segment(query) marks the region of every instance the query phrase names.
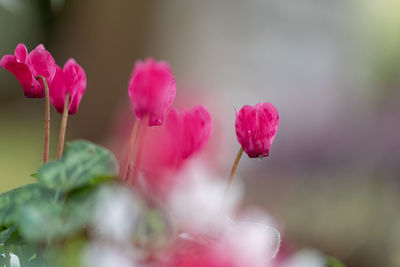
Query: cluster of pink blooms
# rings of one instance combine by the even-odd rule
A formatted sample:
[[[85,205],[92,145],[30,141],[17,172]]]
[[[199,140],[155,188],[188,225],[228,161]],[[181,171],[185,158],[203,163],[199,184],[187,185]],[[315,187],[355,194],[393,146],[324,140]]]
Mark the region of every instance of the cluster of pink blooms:
[[[62,70],[56,63],[52,55],[45,48],[42,44],[39,45],[28,54],[27,47],[23,44],[18,44],[13,55],[4,55],[0,62],[0,65],[14,75],[20,83],[26,97],[31,98],[41,98],[45,97],[45,90],[43,81],[36,77],[43,76],[48,83],[51,102],[54,107],[59,113],[63,113],[65,100],[68,94],[70,96],[69,107],[69,114],[73,114],[77,112],[82,97],[86,88],[86,76],[82,67],[72,58],[67,61]]]
[[[167,249],[145,260],[145,266],[190,267],[213,267],[272,266],[271,259],[275,256],[279,243],[279,233],[272,228],[260,223],[230,220],[234,206],[230,201],[230,196],[223,194],[223,187],[208,181],[184,178],[180,174],[185,167],[184,163],[202,150],[212,134],[213,126],[211,115],[206,108],[200,105],[188,110],[171,108],[176,94],[176,82],[171,68],[168,63],[151,59],[135,63],[129,85],[129,95],[136,120],[126,152],[126,159],[121,169],[121,179],[147,196],[149,201],[165,207],[172,216],[179,219],[177,234]],[[1,66],[16,76],[27,98],[44,98],[47,84],[52,105],[60,113],[76,114],[80,102],[86,88],[86,76],[84,70],[73,59],[69,59],[62,68],[58,66],[52,56],[41,44],[28,54],[25,45],[20,44],[16,47],[14,55],[5,55],[0,62]],[[228,183],[227,191],[243,151],[251,158],[268,156],[270,148],[278,129],[279,117],[277,109],[271,103],[260,103],[254,106],[245,106],[237,112],[235,127],[238,141],[241,146]]]
[[[139,168],[141,176],[128,180],[158,203],[164,203],[167,209],[178,222],[180,234],[167,251],[162,266],[190,267],[203,266],[217,267],[256,266],[272,266],[271,261],[277,250],[279,234],[264,224],[237,222],[233,222],[230,218],[233,205],[223,205],[229,196],[224,197],[223,190],[215,189],[216,185],[211,181],[198,181],[188,173],[181,174],[187,160],[201,151],[211,136],[213,128],[211,115],[204,106],[197,106],[190,110],[170,108],[176,94],[176,83],[170,66],[165,62],[158,62],[152,59],[136,62],[129,85],[129,94],[134,112],[143,127],[152,126],[138,142],[132,169]],[[268,156],[271,145],[278,129],[279,117],[277,109],[271,103],[261,103],[254,106],[245,106],[238,112],[235,125],[238,141],[250,158]]]

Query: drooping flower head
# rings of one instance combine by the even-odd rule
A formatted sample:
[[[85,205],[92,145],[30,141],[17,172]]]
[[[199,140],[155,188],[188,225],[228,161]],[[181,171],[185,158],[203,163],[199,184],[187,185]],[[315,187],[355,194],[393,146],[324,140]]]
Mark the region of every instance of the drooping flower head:
[[[144,61],[136,61],[129,85],[129,94],[136,117],[141,120],[147,117],[149,126],[161,125],[167,112],[175,97],[176,91],[176,87],[175,80],[170,67],[167,62],[161,61],[158,62],[153,59],[149,58]]]
[[[87,85],[87,81],[85,72],[83,69],[74,59],[70,58],[65,64],[62,70],[59,66],[55,66],[57,67],[56,74],[50,86],[50,91],[51,103],[59,113],[63,113],[65,100],[68,93],[70,97],[70,101],[68,109],[68,114],[75,114],[78,110],[79,105]]]
[[[145,173],[147,174],[145,180],[153,191],[158,191],[168,192],[174,185],[176,178],[176,173],[182,166],[185,161],[201,151],[209,139],[211,135],[213,127],[211,115],[203,106],[197,106],[190,110],[182,110],[172,109],[169,113],[166,119],[165,124],[160,127],[153,128],[147,132],[146,140],[144,144],[143,155],[143,161],[142,166]]]
[[[42,44],[39,45],[28,54],[26,46],[23,44],[18,44],[13,55],[4,55],[0,62],[0,66],[12,73],[19,81],[26,97],[31,98],[44,98],[45,93],[42,81],[37,81],[36,76],[43,75],[49,85],[52,81],[56,72],[56,67],[55,60]]]
[[[265,157],[269,155],[269,151],[277,131],[279,123],[279,117],[278,110],[270,103],[259,103],[254,106],[244,105],[237,114],[235,125],[235,128],[238,141],[250,158],[261,157]]]
[[[171,139],[175,139],[179,152],[179,158],[186,159],[196,152],[201,151],[204,146],[209,139],[211,135],[213,127],[211,115],[203,106],[199,105],[188,111],[184,109],[181,112],[176,109],[171,110],[168,116],[168,122],[166,122],[166,126],[170,134]]]

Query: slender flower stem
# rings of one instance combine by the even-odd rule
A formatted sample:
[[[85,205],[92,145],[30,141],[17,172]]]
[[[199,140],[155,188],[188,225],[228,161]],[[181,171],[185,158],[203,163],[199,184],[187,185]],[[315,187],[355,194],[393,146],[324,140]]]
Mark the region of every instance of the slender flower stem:
[[[139,125],[139,121],[140,120],[136,119],[133,126],[129,141],[127,153],[124,161],[123,166],[120,172],[120,177],[126,181],[127,183],[128,178],[127,176],[130,160],[133,149],[135,145],[136,138]]]
[[[238,164],[240,160],[243,153],[243,147],[240,147],[233,165],[231,171],[226,188],[224,194],[224,200],[229,190],[231,184],[233,180],[233,178],[236,172]]]
[[[139,137],[139,142],[137,152],[134,158],[135,164],[134,162],[134,167],[131,181],[129,182],[132,184],[136,183],[137,181],[138,174],[141,163],[142,153],[146,135],[146,131],[148,127],[148,117],[146,117],[142,119],[141,123],[141,127]]]
[[[39,75],[35,77],[37,78],[35,79],[41,79],[45,90],[45,130],[44,137],[44,152],[43,161],[45,164],[48,160],[49,156],[49,147],[50,127],[50,102],[49,89],[47,81],[45,77],[41,75]]]
[[[60,159],[62,155],[63,151],[65,138],[67,123],[68,115],[68,111],[70,99],[69,93],[67,93],[66,96],[62,118],[59,135],[59,140],[57,154],[57,159]]]

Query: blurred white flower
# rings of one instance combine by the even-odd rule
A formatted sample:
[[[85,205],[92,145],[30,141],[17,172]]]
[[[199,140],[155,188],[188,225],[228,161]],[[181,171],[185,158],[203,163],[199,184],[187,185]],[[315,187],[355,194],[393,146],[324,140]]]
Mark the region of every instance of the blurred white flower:
[[[173,190],[169,197],[167,206],[172,216],[183,229],[190,231],[201,232],[213,230],[225,225],[227,221],[226,217],[231,215],[235,209],[240,199],[241,193],[240,187],[235,184],[230,188],[230,193],[224,198],[224,192],[226,185],[226,180],[218,178],[211,174],[206,172],[206,168],[197,163],[193,163],[180,173],[179,184]]]
[[[276,229],[267,225],[261,223],[247,222],[233,222],[233,220],[224,233],[221,244],[221,248],[224,249],[228,248],[236,256],[240,266],[267,266],[270,261],[275,257],[279,249],[280,243],[280,234]]]
[[[120,186],[108,186],[101,189],[98,195],[92,222],[94,233],[98,238],[107,239],[122,243],[131,241],[141,208],[141,203],[131,190]]]
[[[112,244],[97,242],[93,242],[88,245],[83,254],[82,261],[84,267],[132,267],[137,266],[134,261],[134,258],[131,252],[134,249],[128,246],[119,247]]]

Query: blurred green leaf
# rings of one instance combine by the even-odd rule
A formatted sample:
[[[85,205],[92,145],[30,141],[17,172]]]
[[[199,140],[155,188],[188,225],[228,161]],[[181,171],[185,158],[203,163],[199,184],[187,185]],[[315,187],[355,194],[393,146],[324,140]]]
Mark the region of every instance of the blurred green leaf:
[[[37,200],[41,199],[46,201],[52,198],[54,193],[49,191],[45,189],[37,183],[33,183],[15,189],[7,192],[0,195],[0,225],[9,225],[15,222],[17,214],[18,207],[23,206],[26,204],[31,203]]]
[[[345,265],[340,261],[334,257],[330,256],[326,256],[326,260],[327,264],[328,267],[345,267]]]
[[[80,140],[69,143],[66,148],[61,159],[57,161],[50,162],[44,165],[39,169],[38,176],[39,182],[47,188],[58,189],[65,191],[71,190],[86,185],[104,181],[117,175],[118,167],[115,157],[106,149],[84,140]]]
[[[11,249],[12,253],[18,256],[21,267],[30,266],[28,267],[41,266],[33,264],[34,260],[36,259],[37,249],[38,248],[36,244],[22,244],[24,245],[20,245],[12,246]]]
[[[11,236],[15,231],[16,230],[16,226],[13,226],[9,228],[0,232],[0,244],[2,244],[6,242]]]
[[[17,224],[21,234],[27,241],[31,242],[55,240],[61,238],[67,237],[76,233],[84,229],[87,225],[92,216],[92,212],[95,199],[95,189],[91,192],[87,191],[85,195],[74,195],[70,197],[66,203],[54,202],[37,202],[32,204],[28,204],[19,209]]]

